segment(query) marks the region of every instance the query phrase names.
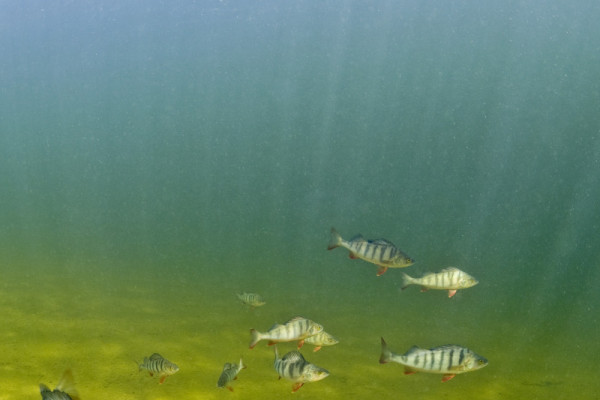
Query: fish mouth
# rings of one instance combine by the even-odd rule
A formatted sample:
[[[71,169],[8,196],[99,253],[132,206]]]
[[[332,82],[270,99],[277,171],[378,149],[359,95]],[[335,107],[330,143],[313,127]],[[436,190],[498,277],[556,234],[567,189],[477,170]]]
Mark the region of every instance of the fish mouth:
[[[313,380],[315,381],[319,381],[324,379],[329,376],[329,373],[322,373],[324,374],[320,374]]]
[[[487,359],[483,357],[479,357],[479,359],[477,361],[476,368],[482,368],[488,365],[488,361]]]

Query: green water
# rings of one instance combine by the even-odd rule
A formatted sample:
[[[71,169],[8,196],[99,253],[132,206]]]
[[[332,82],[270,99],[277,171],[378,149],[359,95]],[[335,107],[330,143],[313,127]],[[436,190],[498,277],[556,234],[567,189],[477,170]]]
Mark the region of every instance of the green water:
[[[4,382],[9,382],[0,399],[35,398],[36,382],[54,385],[65,368],[74,370],[82,398],[159,399],[182,398],[219,398],[230,395],[242,398],[277,398],[292,396],[290,382],[278,380],[272,365],[273,351],[263,342],[249,351],[249,328],[266,329],[274,322],[281,322],[297,314],[308,316],[321,323],[340,339],[340,344],[313,353],[309,344],[302,348],[306,359],[330,370],[331,376],[320,382],[307,384],[293,397],[306,398],[361,398],[390,397],[407,393],[424,398],[538,398],[595,398],[584,390],[594,374],[585,367],[593,364],[590,346],[579,346],[572,338],[583,336],[566,328],[534,339],[528,331],[534,328],[519,320],[518,311],[509,312],[489,298],[499,297],[500,291],[485,284],[459,293],[451,300],[442,292],[397,291],[398,271],[392,270],[377,279],[374,268],[325,253],[319,267],[329,271],[318,276],[275,280],[232,275],[222,266],[215,266],[215,275],[206,277],[193,269],[172,272],[169,268],[148,270],[141,266],[128,271],[106,272],[99,266],[66,270],[59,276],[46,275],[40,270],[5,277],[0,299],[3,311]],[[378,364],[380,335],[385,336],[391,348],[397,351],[407,350],[412,344],[432,346],[449,342],[467,345],[487,357],[491,364],[482,370],[458,376],[443,385],[439,375],[420,374],[404,376],[398,364]],[[138,371],[134,362],[154,352],[159,352],[179,365],[181,370],[159,386],[158,380]],[[236,360],[242,356],[248,368],[240,373],[232,394],[215,387],[223,363]],[[263,307],[251,310],[238,303],[233,294],[242,289],[260,290],[269,302]],[[348,288],[339,284],[348,273],[360,276],[364,284]],[[249,262],[245,266],[260,272],[262,267]],[[292,350],[294,344],[281,344],[279,349]],[[578,360],[566,370],[565,360]],[[573,343],[569,348],[560,343]]]
[[[342,399],[406,398],[425,399],[597,399],[598,310],[600,213],[600,67],[598,22],[600,9],[595,2],[401,2],[245,2],[209,1],[175,5],[157,2],[4,2],[0,20],[0,314],[0,399],[39,399],[40,382],[55,388],[64,370],[72,369],[82,399],[173,399],[261,398]],[[263,342],[250,351],[250,328],[264,331],[299,314],[320,323],[341,342],[314,353],[309,345],[301,348],[307,360],[329,370],[330,376],[291,393],[291,382],[276,379],[272,349]],[[442,383],[440,375],[420,373],[406,377],[400,364],[378,364],[381,336],[397,354],[414,346],[465,345],[489,360],[489,366]],[[349,257],[345,249],[326,250],[332,226],[347,239],[359,233],[370,239],[387,238],[416,260],[415,265],[376,276],[377,267]],[[401,290],[403,271],[417,277],[450,266],[460,267],[481,282],[449,299],[444,291]],[[160,385],[157,378],[139,371],[135,364],[156,351],[180,366],[180,371]],[[247,367],[234,383],[234,393],[215,387],[224,362],[237,362],[242,356]],[[245,291],[260,293],[268,304],[253,310],[243,307],[234,294]],[[279,346],[281,353],[296,348],[289,342]]]

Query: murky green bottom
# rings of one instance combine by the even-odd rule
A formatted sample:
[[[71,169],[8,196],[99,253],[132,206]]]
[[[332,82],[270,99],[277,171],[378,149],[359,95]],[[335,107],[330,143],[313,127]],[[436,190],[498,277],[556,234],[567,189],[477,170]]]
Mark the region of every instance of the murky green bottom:
[[[299,279],[294,274],[287,282],[284,275],[271,277],[257,273],[246,276],[228,276],[226,269],[210,274],[174,268],[165,270],[81,268],[53,268],[48,271],[14,267],[3,277],[0,296],[1,318],[2,385],[0,399],[40,399],[37,385],[43,382],[54,389],[65,369],[72,368],[81,399],[215,399],[219,398],[258,399],[294,398],[299,399],[369,399],[393,398],[442,399],[594,399],[596,377],[583,360],[571,359],[565,362],[565,355],[585,344],[572,342],[560,349],[550,348],[544,343],[528,343],[520,334],[520,327],[501,320],[479,308],[469,311],[484,291],[474,289],[449,300],[443,292],[419,293],[418,289],[399,292],[395,285],[400,272],[391,270],[383,277],[375,278],[375,270],[348,269],[348,273],[358,274],[365,284],[354,287],[336,287],[335,267],[322,275]],[[273,367],[273,349],[263,341],[253,350],[248,349],[250,327],[264,331],[276,322],[282,322],[296,315],[302,315],[322,323],[326,330],[340,339],[340,344],[314,353],[310,344],[301,349],[306,359],[329,370],[331,375],[321,382],[309,383],[292,395],[290,382],[278,379]],[[397,364],[379,365],[379,339],[382,334],[394,352],[403,352],[414,344],[428,347],[454,342],[468,346],[490,360],[485,369],[458,376],[443,384],[440,375],[428,374],[403,375],[403,368]],[[160,385],[158,379],[138,370],[136,363],[156,351],[179,365],[181,371]],[[224,362],[236,362],[241,355],[247,367],[234,383],[234,393],[215,387]],[[259,292],[268,304],[252,311],[237,302],[235,292],[244,290]],[[279,344],[281,353],[294,349],[295,344]],[[472,313],[474,318],[462,317]]]

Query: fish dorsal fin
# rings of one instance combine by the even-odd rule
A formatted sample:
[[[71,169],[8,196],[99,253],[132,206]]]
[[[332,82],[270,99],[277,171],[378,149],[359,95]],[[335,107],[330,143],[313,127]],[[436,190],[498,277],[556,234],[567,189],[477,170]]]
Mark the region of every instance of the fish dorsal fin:
[[[158,353],[153,353],[149,358],[149,360],[163,359],[165,357],[163,357]]]
[[[293,322],[300,320],[304,320],[306,318],[299,316],[297,316],[291,319],[284,323],[286,324],[283,325],[286,325]]]
[[[356,235],[349,240],[349,242],[359,241],[363,241],[365,240],[363,236],[360,234],[358,234]]]
[[[394,248],[395,246],[393,243],[386,239],[381,238],[379,239],[370,240],[369,243],[377,245],[393,246]]]
[[[75,387],[75,383],[73,375],[70,369],[67,369],[63,374],[61,379],[56,388],[58,390],[67,393],[73,399],[78,399],[78,395],[77,391]]]
[[[233,364],[232,364],[228,362],[224,364],[223,371],[227,370],[231,368]]]
[[[454,267],[449,267],[445,268],[440,271],[441,273],[454,272],[461,272],[458,268]]]
[[[295,363],[299,361],[304,362],[305,362],[305,360],[301,353],[298,351],[291,351],[283,356],[282,360],[286,362]]]
[[[447,344],[445,345],[443,345],[432,348],[429,350],[436,351],[442,351],[447,349],[458,350],[462,349],[462,347],[457,345]],[[467,350],[469,349],[464,348]]]
[[[419,351],[422,350],[419,346],[414,345],[403,355],[406,356],[407,356],[411,354]]]
[[[283,326],[283,325],[276,323],[270,327],[268,331],[270,331],[282,326]]]

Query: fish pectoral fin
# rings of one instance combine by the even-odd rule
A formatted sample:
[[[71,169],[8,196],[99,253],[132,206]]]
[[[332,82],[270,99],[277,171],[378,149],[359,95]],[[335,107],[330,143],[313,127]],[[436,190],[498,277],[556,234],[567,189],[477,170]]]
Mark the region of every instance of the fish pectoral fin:
[[[445,382],[455,377],[455,374],[444,374],[442,380],[442,382]]]
[[[448,293],[448,298],[451,298],[456,294],[457,290],[455,289],[451,289],[453,290],[449,290]]]
[[[229,386],[227,386],[227,389],[231,392],[235,391],[234,390],[233,387]]]
[[[388,267],[386,266],[381,266],[378,268],[377,275],[377,276],[381,276],[382,275],[386,272]]]
[[[293,393],[299,390],[304,384],[303,382],[298,382],[294,384],[293,383],[292,390]]]
[[[163,384],[167,376],[168,375],[165,375],[161,376],[161,377],[159,381],[160,384]]]

